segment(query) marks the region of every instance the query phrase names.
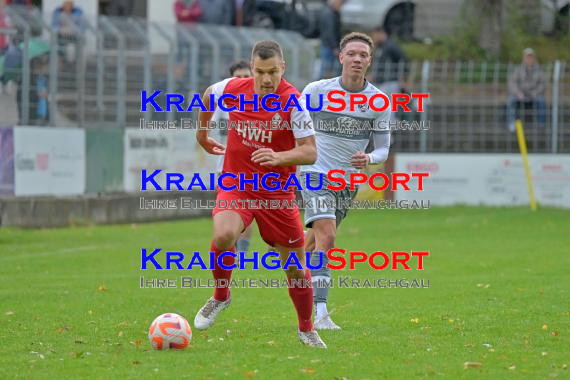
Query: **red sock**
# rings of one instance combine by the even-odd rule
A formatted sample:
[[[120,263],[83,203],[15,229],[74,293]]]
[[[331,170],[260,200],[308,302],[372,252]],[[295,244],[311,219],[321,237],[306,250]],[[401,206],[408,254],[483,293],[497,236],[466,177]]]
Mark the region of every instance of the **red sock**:
[[[313,288],[308,286],[302,287],[295,286],[293,287],[289,287],[288,291],[297,312],[299,325],[299,330],[304,332],[313,330],[312,314],[313,310]],[[309,269],[305,269],[305,279],[308,280],[308,284],[311,284],[311,274]],[[289,278],[289,284],[291,284],[291,280]]]
[[[214,269],[212,270],[214,278],[218,284],[220,279],[224,279],[228,281],[228,286],[224,287],[216,287],[214,291],[214,299],[220,301],[224,301],[228,299],[229,295],[229,281],[231,277],[232,270],[225,270],[220,267],[217,262],[217,259],[223,252],[230,251],[235,253],[235,248],[233,247],[227,250],[221,250],[216,247],[213,241],[212,241],[210,250],[216,253],[214,256],[216,261]],[[235,259],[230,256],[224,256],[223,260],[223,264],[227,266],[233,265],[235,263]]]

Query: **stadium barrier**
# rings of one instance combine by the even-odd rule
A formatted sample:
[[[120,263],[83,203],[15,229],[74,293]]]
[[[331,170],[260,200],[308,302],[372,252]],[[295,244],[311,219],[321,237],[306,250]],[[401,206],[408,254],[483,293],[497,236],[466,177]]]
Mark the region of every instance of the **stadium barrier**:
[[[86,19],[74,37],[60,37],[43,19],[37,8],[21,8],[10,6],[8,10],[12,23],[11,27],[0,30],[0,37],[7,41],[9,47],[0,58],[0,63],[8,61],[8,65],[0,65],[6,92],[0,95],[0,118],[2,125],[29,125],[104,128],[123,128],[138,125],[141,118],[148,120],[176,120],[182,117],[196,117],[195,113],[161,112],[140,112],[140,90],[160,90],[164,92],[186,94],[201,93],[208,85],[226,77],[229,64],[238,59],[247,59],[255,42],[261,39],[275,39],[283,45],[287,69],[286,78],[300,88],[316,78],[314,74],[318,65],[314,44],[297,33],[287,31],[228,27],[199,24],[184,27],[176,24],[160,24],[139,19],[100,16],[93,25]],[[513,153],[518,151],[516,136],[508,120],[508,80],[518,63],[425,61],[411,62],[404,67],[389,65],[371,70],[374,83],[382,89],[387,88],[381,80],[404,74],[407,78],[405,92],[410,93],[430,93],[431,102],[425,112],[398,113],[399,118],[405,120],[430,121],[432,129],[421,133],[393,132],[394,149],[400,152],[466,152],[481,153],[494,152]],[[570,153],[570,129],[565,127],[570,123],[570,68],[565,61],[541,62],[545,80],[544,113],[528,102],[516,106],[515,114],[523,120],[529,153]]]

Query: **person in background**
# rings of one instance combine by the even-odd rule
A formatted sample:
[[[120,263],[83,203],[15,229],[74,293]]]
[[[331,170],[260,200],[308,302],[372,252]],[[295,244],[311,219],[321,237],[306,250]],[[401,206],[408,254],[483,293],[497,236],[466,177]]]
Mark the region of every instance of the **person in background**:
[[[234,0],[200,0],[201,5],[203,12],[200,22],[209,24],[224,25],[232,25],[235,18],[233,10],[234,10]]]
[[[234,25],[237,26],[251,26],[253,22],[253,18],[256,12],[256,0],[234,0],[233,4],[235,8],[233,12],[235,16]]]
[[[367,79],[379,87],[378,88],[388,96],[399,93],[406,80],[408,68],[407,65],[407,57],[399,46],[389,36],[386,30],[382,27],[376,27],[373,31],[371,36],[375,46],[375,52],[371,72]],[[391,120],[396,120],[396,113],[392,113]]]
[[[509,79],[508,87],[509,91],[509,96],[507,104],[507,116],[508,128],[511,132],[515,131],[516,108],[519,103],[531,103],[538,122],[541,127],[545,127],[546,117],[545,92],[546,88],[546,80],[545,75],[537,62],[535,51],[531,48],[526,48],[523,52],[523,59],[522,64],[515,69]]]
[[[78,7],[74,6],[73,0],[65,0],[62,5],[54,10],[52,18],[52,30],[56,32],[58,36],[58,47],[60,56],[64,56],[67,62],[74,62],[73,54],[69,52],[68,48],[73,47],[76,53],[77,45],[80,39],[81,34],[84,29],[83,16],[83,11]]]
[[[200,0],[177,0],[174,4],[174,11],[177,22],[181,24],[197,22],[200,22],[203,15],[203,11]]]
[[[320,16],[320,56],[321,64],[319,78],[322,79],[333,77],[339,75],[338,52],[338,48],[341,38],[341,25],[340,10],[344,0],[328,0],[326,8],[324,7]]]
[[[10,22],[9,17],[6,12],[5,6],[5,0],[0,0],[0,29],[8,29],[10,26]],[[4,54],[4,52],[8,49],[9,43],[9,39],[8,35],[4,33],[0,33],[0,55]]]

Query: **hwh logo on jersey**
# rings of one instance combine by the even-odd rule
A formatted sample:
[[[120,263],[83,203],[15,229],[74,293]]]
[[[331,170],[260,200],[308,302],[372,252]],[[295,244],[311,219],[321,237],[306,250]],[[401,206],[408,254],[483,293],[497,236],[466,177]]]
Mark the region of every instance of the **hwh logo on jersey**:
[[[250,128],[246,125],[243,129],[239,124],[236,130],[239,135],[240,135],[245,139],[251,140],[264,143],[266,142],[271,144],[272,140],[272,131],[268,131],[261,129],[256,128],[254,129]]]

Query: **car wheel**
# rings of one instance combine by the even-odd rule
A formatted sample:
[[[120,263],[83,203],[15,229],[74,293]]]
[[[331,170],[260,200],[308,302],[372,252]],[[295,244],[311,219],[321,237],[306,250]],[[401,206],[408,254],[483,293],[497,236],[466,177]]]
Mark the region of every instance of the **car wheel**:
[[[413,38],[414,12],[413,4],[401,4],[391,9],[387,15],[384,23],[384,27],[389,34],[397,36],[403,39],[409,40]]]
[[[275,28],[275,24],[274,22],[268,14],[264,12],[256,12],[253,18],[252,25],[254,27],[268,29],[273,29]]]

